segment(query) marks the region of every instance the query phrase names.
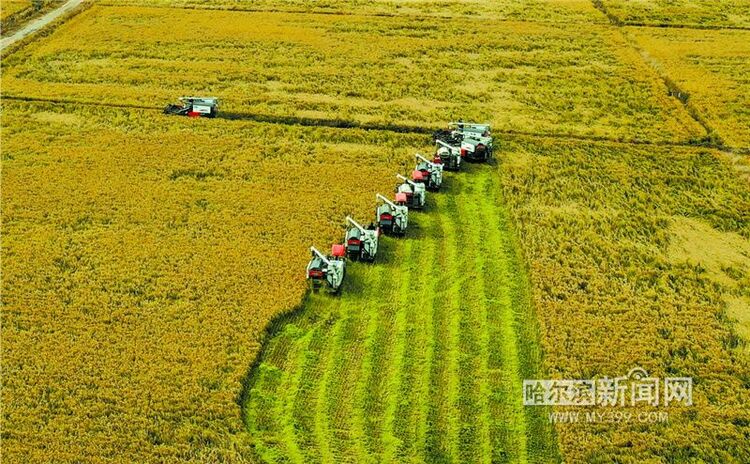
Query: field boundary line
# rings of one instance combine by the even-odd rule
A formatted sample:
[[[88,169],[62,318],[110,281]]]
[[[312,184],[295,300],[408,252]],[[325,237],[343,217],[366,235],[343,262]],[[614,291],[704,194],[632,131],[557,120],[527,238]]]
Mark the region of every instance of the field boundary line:
[[[603,0],[592,0],[593,7],[602,13],[612,25],[621,26],[623,22],[617,16],[611,13],[603,2]]]
[[[226,112],[220,114],[217,118],[232,121],[245,121],[292,126],[315,127],[325,127],[335,129],[357,129],[371,131],[389,132],[403,134],[433,134],[435,127],[392,124],[362,123],[350,120],[340,119],[312,118],[292,116],[278,116],[253,113]],[[642,139],[621,139],[604,136],[521,131],[513,129],[493,129],[494,134],[506,137],[523,137],[541,139],[550,139],[573,142],[605,143],[628,146],[654,146],[680,148],[695,148],[714,149],[726,152],[737,153],[747,153],[750,149],[728,147],[709,141],[672,141],[666,140],[658,141]],[[102,107],[156,111],[162,111],[161,107],[136,104],[118,103],[104,103],[51,98],[3,95],[4,100],[34,103],[46,103],[60,105],[77,105],[93,107]]]
[[[707,25],[695,24],[669,23],[657,23],[635,22],[621,22],[620,26],[624,27],[645,28],[653,28],[657,29],[662,28],[686,29],[691,30],[704,30],[721,31],[725,30],[732,31],[750,31],[750,26],[724,25],[717,25],[705,24]]]
[[[610,20],[611,25],[615,27],[627,45],[637,53],[643,63],[661,80],[669,95],[678,100],[691,118],[706,131],[705,140],[695,145],[710,147],[727,153],[742,153],[748,151],[744,148],[726,146],[720,134],[707,120],[694,105],[689,102],[689,93],[680,88],[672,78],[661,67],[660,63],[641,47],[637,43],[627,32],[625,28],[632,25],[624,23],[617,17],[610,13],[601,0],[592,0],[592,4]]]
[[[636,41],[625,31],[621,29],[621,34],[627,42],[638,54],[646,65],[653,70],[662,81],[670,96],[676,98],[682,105],[693,119],[706,131],[709,142],[718,149],[724,151],[732,151],[734,148],[726,146],[718,131],[707,121],[696,107],[690,103],[690,94],[679,86],[668,74],[662,67],[660,62],[649,54],[647,50],[638,45]]]

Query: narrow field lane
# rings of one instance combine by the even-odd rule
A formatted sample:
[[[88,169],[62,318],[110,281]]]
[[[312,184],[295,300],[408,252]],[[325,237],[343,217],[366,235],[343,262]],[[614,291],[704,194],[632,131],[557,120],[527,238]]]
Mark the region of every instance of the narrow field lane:
[[[250,374],[245,417],[259,460],[272,463],[375,463],[410,462],[448,463],[559,462],[554,436],[541,411],[522,408],[521,379],[537,376],[538,356],[535,322],[527,291],[528,285],[501,198],[496,167],[470,164],[462,173],[448,174],[442,192],[429,195],[427,210],[411,213],[409,236],[403,239],[383,238],[378,264],[350,264],[343,294],[338,298],[325,295],[309,295],[300,311],[277,326],[266,345],[258,365]]]
[[[0,53],[9,46],[18,41],[44,28],[58,18],[82,4],[84,0],[70,0],[60,6],[38,18],[34,19],[22,27],[11,35],[0,40]]]

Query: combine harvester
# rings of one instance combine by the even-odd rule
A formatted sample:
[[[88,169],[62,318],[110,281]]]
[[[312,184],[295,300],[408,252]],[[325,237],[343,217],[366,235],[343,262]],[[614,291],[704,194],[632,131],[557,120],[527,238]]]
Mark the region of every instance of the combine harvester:
[[[379,241],[380,230],[373,224],[366,228],[347,215],[346,219],[350,226],[347,231],[345,237],[346,250],[348,258],[353,261],[375,262]]]
[[[442,184],[443,172],[443,164],[436,161],[431,161],[428,160],[420,154],[416,154],[415,156],[418,162],[412,174],[412,179],[416,182],[424,183],[428,190],[435,191],[439,190]],[[419,172],[419,176],[415,175]]]
[[[445,170],[452,171],[459,171],[461,162],[461,151],[459,147],[450,145],[450,144],[440,139],[436,139],[435,142],[437,146],[436,159],[439,159]]]
[[[488,161],[492,158],[493,143],[493,139],[491,135],[491,128],[489,124],[466,123],[461,121],[449,123],[447,130],[438,130],[433,135],[434,142],[442,141],[445,145],[458,150],[461,157],[469,161]]]
[[[398,185],[395,190],[397,194],[406,194],[406,206],[410,209],[424,209],[426,202],[426,188],[424,184],[413,181],[400,174],[396,174],[397,178],[403,181],[403,183]]]
[[[437,146],[436,154],[432,161],[419,154],[414,155],[418,162],[409,179],[399,173],[395,176],[403,182],[396,187],[395,201],[391,201],[381,194],[376,194],[376,221],[366,228],[347,215],[348,227],[345,236],[345,245],[332,245],[331,255],[326,256],[311,246],[312,257],[307,267],[306,277],[314,293],[325,287],[330,293],[340,294],[346,271],[346,258],[355,261],[374,262],[378,252],[380,232],[394,236],[404,236],[407,230],[409,209],[423,209],[426,204],[426,190],[437,191],[442,185],[444,169],[458,171],[463,158],[473,161],[487,161],[491,159],[493,144],[489,125],[458,122],[449,124],[449,129],[436,131],[432,137]],[[183,106],[171,105],[165,109],[165,113],[216,117],[218,99],[182,98]]]
[[[317,292],[322,288],[326,288],[329,293],[338,294],[341,289],[345,275],[346,269],[346,263],[344,258],[346,253],[344,245],[337,244],[332,246],[332,253],[327,257],[320,252],[315,247],[311,247],[312,257],[307,267],[307,279],[313,292]]]
[[[388,235],[401,236],[405,235],[408,224],[408,207],[405,205],[406,201],[406,195],[402,193],[397,193],[395,197],[396,203],[392,202],[382,195],[376,193],[376,199],[378,202],[376,208],[376,222],[381,230]]]
[[[179,97],[181,104],[169,104],[164,109],[164,114],[189,116],[190,117],[204,117],[215,118],[218,113],[218,99],[214,97]]]

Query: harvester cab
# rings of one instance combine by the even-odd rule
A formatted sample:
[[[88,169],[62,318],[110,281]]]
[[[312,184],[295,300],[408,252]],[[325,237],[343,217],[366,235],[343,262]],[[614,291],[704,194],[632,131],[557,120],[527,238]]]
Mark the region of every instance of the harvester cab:
[[[418,162],[415,169],[412,174],[412,179],[416,182],[423,182],[428,190],[436,191],[439,190],[442,184],[443,170],[443,164],[428,160],[420,154],[416,154],[415,156]],[[421,174],[420,178],[416,175],[417,171]]]
[[[215,118],[218,113],[218,99],[214,97],[179,97],[181,104],[173,104],[167,105],[164,109],[164,114],[183,115],[193,117],[204,117]]]
[[[366,228],[347,215],[346,219],[350,226],[347,230],[345,238],[345,243],[347,255],[351,260],[355,261],[359,260],[369,262],[374,262],[377,253],[379,240],[379,229],[373,224]]]
[[[471,161],[487,161],[492,158],[493,143],[493,139],[491,135],[491,128],[489,124],[485,124],[467,123],[461,121],[449,123],[449,131],[443,131],[442,133],[449,132],[453,140],[460,141],[461,156]]]
[[[436,142],[437,147],[436,158],[439,157],[445,170],[454,171],[460,170],[461,158],[461,150],[458,146],[454,146],[442,140],[438,139]]]
[[[345,249],[344,245],[333,245],[331,255],[327,256],[324,255],[314,247],[311,247],[312,257],[307,267],[307,279],[313,292],[318,292],[321,288],[325,288],[329,293],[338,293],[341,289],[345,274]]]
[[[396,194],[402,193],[406,195],[406,204],[409,209],[422,209],[425,207],[426,199],[426,186],[422,183],[407,179],[406,177],[398,173],[396,177],[404,182],[396,187]]]
[[[407,195],[398,193],[396,196],[396,203],[392,202],[385,197],[379,194],[376,195],[377,204],[376,209],[376,222],[381,230],[387,234],[400,236],[405,235],[408,224],[408,208],[405,204]]]

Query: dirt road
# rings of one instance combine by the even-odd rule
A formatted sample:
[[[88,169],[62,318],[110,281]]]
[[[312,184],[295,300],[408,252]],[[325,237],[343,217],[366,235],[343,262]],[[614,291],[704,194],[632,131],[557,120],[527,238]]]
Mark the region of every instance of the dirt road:
[[[40,17],[33,20],[23,27],[8,37],[4,38],[0,41],[0,51],[4,50],[10,45],[45,27],[50,23],[62,15],[70,11],[81,4],[84,0],[69,0],[58,8]]]

